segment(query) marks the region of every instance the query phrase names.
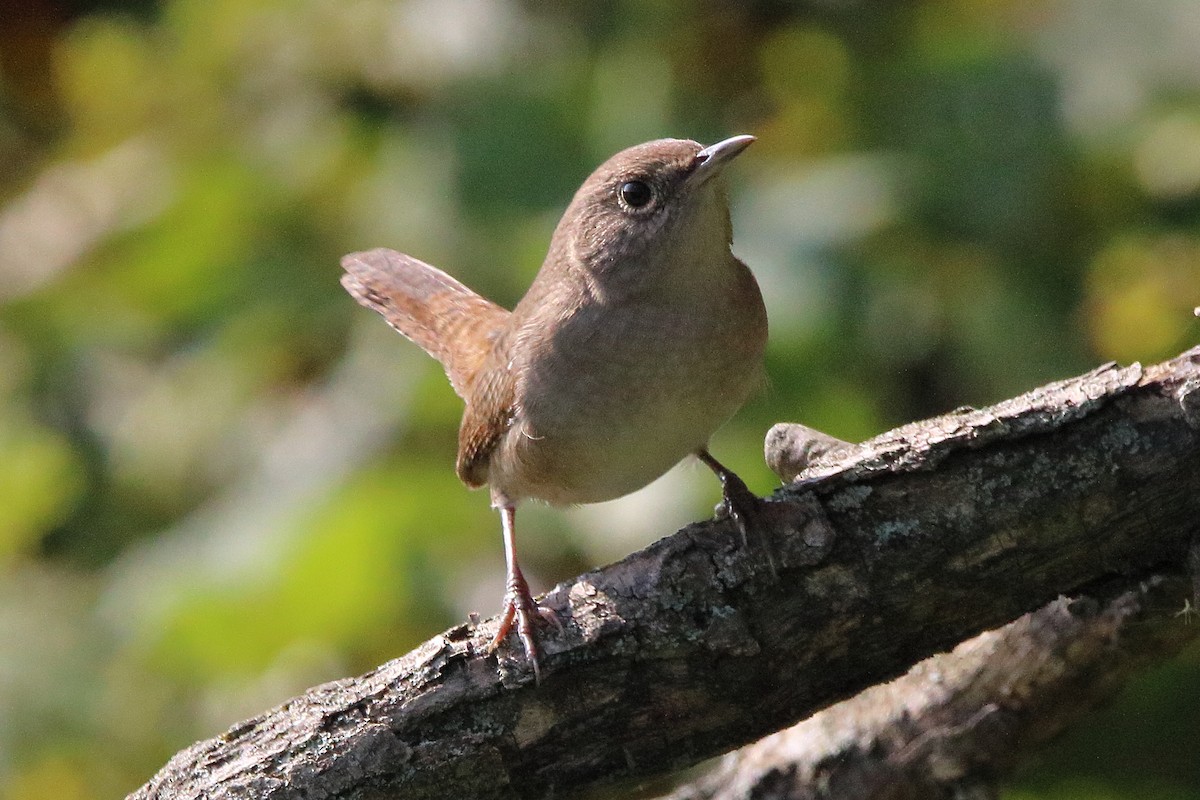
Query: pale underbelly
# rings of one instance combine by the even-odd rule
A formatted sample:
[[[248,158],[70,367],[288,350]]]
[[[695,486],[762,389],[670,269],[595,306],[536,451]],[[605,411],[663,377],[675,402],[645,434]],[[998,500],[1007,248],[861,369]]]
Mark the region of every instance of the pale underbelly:
[[[713,432],[731,417],[759,382],[760,366],[757,358],[717,358],[701,352],[694,356],[708,363],[705,368],[671,359],[647,362],[605,380],[602,371],[580,369],[572,372],[573,380],[554,388],[555,404],[550,406],[536,404],[520,409],[500,448],[505,452],[500,459],[493,459],[489,481],[513,500],[528,497],[559,505],[599,502],[623,496],[648,484],[690,454],[705,446]]]

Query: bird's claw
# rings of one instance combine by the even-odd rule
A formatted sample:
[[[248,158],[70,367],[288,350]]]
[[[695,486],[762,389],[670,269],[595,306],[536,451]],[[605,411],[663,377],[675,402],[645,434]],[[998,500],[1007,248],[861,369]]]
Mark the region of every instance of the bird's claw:
[[[714,471],[722,485],[722,502],[718,509],[717,518],[728,516],[739,530],[744,548],[749,549],[752,536],[761,543],[768,566],[773,576],[779,576],[774,555],[765,534],[766,529],[762,513],[763,501],[752,492],[738,475],[724,466],[704,450],[697,455]]]
[[[535,617],[553,625],[561,634],[563,630],[562,623],[551,609],[538,606],[523,578],[518,573],[518,580],[510,581],[505,597],[505,603],[500,624],[495,635],[485,649],[490,654],[496,651],[515,627],[527,659],[534,673],[535,683],[540,684],[541,676],[539,653],[535,636]]]

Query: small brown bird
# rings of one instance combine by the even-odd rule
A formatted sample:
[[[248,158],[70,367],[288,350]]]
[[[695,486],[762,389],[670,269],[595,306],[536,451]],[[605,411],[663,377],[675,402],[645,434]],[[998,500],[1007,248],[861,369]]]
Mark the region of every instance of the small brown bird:
[[[580,187],[555,230],[546,259],[526,295],[510,313],[434,267],[400,252],[380,248],[342,258],[344,288],[361,304],[380,313],[390,325],[440,361],[465,406],[459,437],[456,473],[468,487],[490,486],[492,504],[501,513],[507,568],[507,587],[502,623],[489,647],[498,648],[515,622],[536,679],[541,679],[532,618],[538,610],[518,564],[514,538],[515,508],[526,498],[558,505],[599,502],[619,497],[648,484],[690,453],[700,457],[722,480],[726,506],[745,536],[758,501],[739,478],[709,455],[707,441],[759,385],[768,324],[760,290],[749,269],[731,253],[731,225],[721,172],[754,138],[743,134],[704,148],[694,141],[663,139],[628,148],[605,162]]]

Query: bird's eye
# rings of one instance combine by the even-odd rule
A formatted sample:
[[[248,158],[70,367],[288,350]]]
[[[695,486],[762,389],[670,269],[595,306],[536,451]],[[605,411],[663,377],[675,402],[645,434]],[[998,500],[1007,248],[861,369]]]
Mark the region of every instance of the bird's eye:
[[[628,206],[635,209],[643,207],[650,203],[653,197],[653,193],[649,185],[641,180],[632,180],[624,183],[620,186],[619,193],[621,200]]]

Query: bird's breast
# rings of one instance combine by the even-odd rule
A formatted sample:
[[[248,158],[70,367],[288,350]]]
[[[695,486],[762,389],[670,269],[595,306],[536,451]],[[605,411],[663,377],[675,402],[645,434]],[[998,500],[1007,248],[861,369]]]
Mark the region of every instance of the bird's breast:
[[[661,298],[637,299],[617,304],[587,304],[557,322],[552,335],[525,337],[534,344],[513,362],[517,373],[516,411],[511,427],[492,456],[488,480],[511,497],[531,497],[557,504],[599,502],[624,495],[652,481],[688,454],[705,445],[713,432],[735,412],[760,382],[766,323],[758,288],[750,277],[748,288],[681,303]]]

